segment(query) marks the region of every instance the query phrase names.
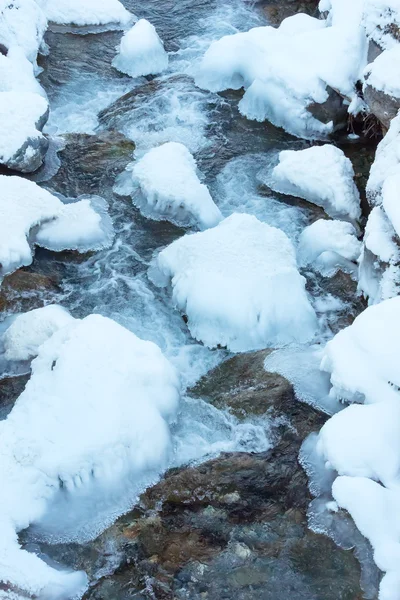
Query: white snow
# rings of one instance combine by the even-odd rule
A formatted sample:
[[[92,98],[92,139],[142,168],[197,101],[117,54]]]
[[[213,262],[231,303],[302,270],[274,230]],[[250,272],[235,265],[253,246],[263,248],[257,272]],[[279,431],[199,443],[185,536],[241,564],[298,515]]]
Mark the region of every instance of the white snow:
[[[133,77],[146,76],[152,74],[158,74],[167,69],[168,65],[168,56],[154,26],[145,19],[140,19],[129,31],[124,34],[118,48],[118,53],[112,63],[114,67],[120,71]]]
[[[375,59],[374,62],[367,66],[364,74],[366,83],[379,91],[396,98],[400,98],[400,45],[397,45],[389,50],[386,50]]]
[[[238,352],[310,340],[315,334],[317,325],[316,317],[305,292],[305,279],[298,273],[293,245],[282,231],[259,221],[255,217],[244,214],[234,214],[221,222],[217,227],[198,233],[184,236],[171,244],[156,257],[149,273],[156,285],[165,286],[171,283],[173,301],[178,309],[187,316],[189,329],[193,337],[210,347],[225,346],[232,351]]]
[[[48,306],[18,315],[4,334],[3,340],[6,360],[13,361],[23,361],[28,360],[37,356],[40,346],[56,332],[61,328],[72,323],[74,320],[68,311],[62,307],[57,305],[48,305]]]
[[[42,562],[39,557],[20,548],[16,533],[42,517],[57,494],[66,494],[72,497],[78,488],[89,485],[91,480],[97,480],[105,488],[114,486],[129,473],[134,473],[138,479],[151,470],[158,472],[166,463],[170,446],[169,424],[175,418],[179,399],[179,383],[176,372],[155,344],[142,340],[110,319],[97,315],[92,315],[82,320],[73,320],[57,331],[38,348],[38,356],[32,363],[32,376],[7,419],[0,423],[0,467],[2,484],[0,494],[0,580],[26,595],[42,598],[80,598],[87,585],[85,573],[68,573],[56,570]],[[38,315],[30,318],[34,332],[38,333]],[[20,340],[17,335],[15,349],[10,342],[9,352],[18,351]]]
[[[112,241],[111,224],[106,217],[98,216],[86,199],[73,204],[65,205],[57,198],[34,183],[19,177],[0,176],[0,257],[1,271],[3,275],[9,273],[23,265],[29,265],[32,261],[32,252],[31,245],[38,244],[50,249],[58,250],[67,248],[85,252],[90,247],[94,249],[109,246]]]
[[[299,238],[298,251],[298,261],[300,266],[305,266],[311,265],[324,276],[330,277],[336,274],[340,269],[353,274],[356,270],[356,264],[361,252],[361,244],[356,236],[356,231],[353,225],[347,222],[336,220],[324,220],[320,219],[304,229]]]
[[[96,197],[78,199],[79,201],[63,205],[57,218],[42,224],[36,235],[35,244],[55,251],[70,250],[76,250],[82,253],[102,249],[111,246],[114,238],[114,232],[111,218],[108,213],[107,203],[102,198]]]
[[[381,193],[383,184],[387,177],[400,171],[400,114],[392,120],[388,131],[380,143],[377,148],[375,159],[371,167],[369,179],[367,185],[367,194],[370,204],[380,204],[382,200]]]
[[[121,25],[126,25],[131,22],[133,15],[127,11],[119,0],[36,0],[49,21],[59,24],[74,25],[80,26],[116,24]]]
[[[7,56],[0,54],[0,92],[29,92],[45,96],[45,92],[35,77],[33,65],[26,57],[22,48],[14,45],[8,52]]]
[[[8,49],[15,46],[21,47],[26,57],[35,65],[37,54],[42,43],[43,37],[47,27],[47,18],[35,0],[0,0],[0,42]]]
[[[133,194],[133,200],[145,215],[157,219],[165,219],[182,226],[194,226],[203,229],[217,225],[222,218],[220,211],[213,201],[206,185],[202,184],[198,178],[196,162],[187,148],[182,143],[169,142],[151,150],[133,166],[132,173],[133,180],[140,188],[142,194]]]
[[[370,213],[365,230],[362,251],[359,266],[359,280],[358,289],[373,304],[400,294],[400,271],[399,267],[400,259],[400,249],[395,240],[396,233],[385,212],[381,207],[377,206]]]
[[[400,523],[399,519],[400,487],[400,376],[398,366],[398,359],[400,348],[400,295],[368,308],[348,327],[340,332],[326,346],[320,368],[330,373],[332,385],[331,395],[355,403],[335,415],[324,425],[318,437],[317,450],[324,461],[327,470],[338,475],[332,486],[332,494],[338,505],[349,511],[361,533],[369,539],[374,549],[374,558],[378,567],[386,573],[381,583],[379,599],[397,600],[400,580]]]
[[[0,92],[0,120],[1,124],[0,139],[0,162],[4,164],[12,158],[24,145],[29,140],[38,140],[44,136],[37,128],[37,125],[46,113],[48,106],[47,100],[40,95],[36,93],[16,91],[8,92]]]
[[[382,188],[382,204],[386,214],[390,220],[398,236],[400,235],[400,170],[396,173],[386,178]]]
[[[322,123],[306,109],[315,103],[322,104],[328,99],[328,87],[339,92],[350,101],[355,98],[355,84],[366,64],[367,42],[365,31],[361,25],[363,13],[363,0],[354,0],[350,3],[337,0],[327,21],[299,15],[284,21],[278,29],[270,27],[258,27],[246,32],[224,37],[211,45],[204,56],[195,80],[199,86],[212,91],[221,91],[228,88],[237,89],[244,87],[245,93],[239,105],[240,111],[249,118],[260,121],[267,120],[295,135],[311,139],[324,137],[332,131],[333,123]]]
[[[359,193],[354,182],[354,170],[351,162],[338,147],[327,144],[322,146],[316,146],[298,151],[281,151],[279,157],[279,163],[274,169],[272,175],[272,186],[274,190],[286,194],[297,196],[322,207],[328,215],[334,218],[342,218],[354,220],[358,219],[361,214]]]
[[[399,0],[364,0],[364,7],[363,22],[367,35],[371,39],[383,49],[389,49],[397,45],[397,41],[391,31],[400,25],[400,4]]]
[[[400,386],[400,373],[397,360],[400,341],[400,297],[396,297],[369,307],[357,317],[352,325],[341,331],[327,344],[321,364],[321,368],[331,374],[331,382],[333,386],[331,394],[339,398],[344,398],[350,401],[358,401],[362,399],[369,403],[378,402],[388,398],[399,398],[398,393],[392,385]]]

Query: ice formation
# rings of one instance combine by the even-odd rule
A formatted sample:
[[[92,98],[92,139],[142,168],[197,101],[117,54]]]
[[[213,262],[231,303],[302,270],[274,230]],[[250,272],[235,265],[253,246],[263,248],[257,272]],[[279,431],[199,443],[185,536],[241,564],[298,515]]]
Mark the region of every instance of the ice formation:
[[[353,220],[358,219],[361,214],[359,193],[354,182],[354,170],[351,162],[338,147],[327,144],[322,146],[316,146],[298,151],[282,151],[279,156],[279,163],[274,169],[272,175],[272,186],[274,190],[286,194],[297,196],[322,207],[328,215],[334,218],[343,218]]]
[[[87,585],[86,574],[55,570],[34,554],[20,548],[17,533],[42,517],[57,493],[73,495],[75,488],[87,485],[94,477],[104,486],[113,486],[130,472],[139,478],[150,469],[157,472],[165,466],[170,446],[169,423],[175,418],[179,400],[179,383],[176,372],[154,343],[142,340],[115,322],[99,315],[91,315],[82,320],[72,319],[55,307],[16,317],[8,340],[8,350],[12,356],[27,356],[36,351],[38,356],[32,361],[32,376],[7,419],[0,423],[0,468],[2,484],[0,494],[0,581],[25,596],[56,599],[81,597]],[[29,335],[27,339],[20,339],[23,331]]]
[[[165,219],[182,226],[193,226],[203,229],[217,225],[223,217],[212,199],[207,187],[201,183],[197,175],[196,162],[187,148],[182,143],[169,142],[151,150],[133,166],[132,172],[133,180],[139,187],[141,193],[133,195],[133,199],[145,215],[157,219]]]
[[[32,246],[38,244],[51,250],[74,249],[84,252],[91,248],[109,247],[113,240],[112,225],[108,215],[98,214],[88,200],[81,200],[73,204],[64,204],[57,198],[34,183],[19,177],[0,176],[0,262],[2,275],[9,273],[24,265],[29,265],[32,261]],[[103,203],[102,210],[106,211]]]
[[[298,261],[300,266],[305,266],[311,265],[324,276],[332,277],[339,270],[343,270],[352,274],[356,272],[356,264],[361,252],[361,244],[356,236],[356,231],[354,227],[351,223],[338,220],[321,220],[315,222],[311,225],[305,228],[299,238],[298,253]]]
[[[168,56],[154,26],[145,19],[140,19],[129,31],[125,33],[118,48],[118,53],[113,62],[113,66],[123,73],[136,77],[160,73],[168,68]]]
[[[341,331],[327,344],[320,367],[330,374],[332,385],[331,395],[356,403],[352,404],[331,418],[323,427],[318,437],[317,450],[325,462],[327,468],[338,475],[332,486],[333,496],[337,503],[351,514],[362,534],[369,539],[373,547],[375,560],[379,568],[385,572],[381,585],[379,599],[397,600],[400,580],[399,558],[400,554],[398,506],[400,502],[399,480],[400,466],[400,381],[398,365],[400,330],[400,297],[398,296],[364,310],[351,326]]]
[[[232,351],[238,352],[310,340],[316,332],[316,317],[307,297],[304,279],[297,270],[295,252],[291,242],[282,231],[259,221],[255,217],[244,214],[233,214],[214,228],[199,233],[186,235],[171,244],[157,256],[150,271],[150,276],[157,285],[166,286],[171,283],[173,300],[178,309],[187,316],[189,329],[193,337],[210,347],[225,346]]]
[[[132,14],[127,11],[119,0],[87,0],[36,0],[49,21],[59,24],[71,24],[79,26],[102,25],[115,24],[122,25],[126,25],[130,23],[132,19]]]

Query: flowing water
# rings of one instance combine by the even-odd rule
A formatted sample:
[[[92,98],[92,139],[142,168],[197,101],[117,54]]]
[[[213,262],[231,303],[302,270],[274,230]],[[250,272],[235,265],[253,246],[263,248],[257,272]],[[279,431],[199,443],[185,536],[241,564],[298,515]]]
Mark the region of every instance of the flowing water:
[[[214,199],[225,216],[238,211],[254,214],[261,220],[283,229],[295,243],[301,230],[321,214],[318,208],[273,195],[267,190],[268,175],[281,149],[302,148],[305,144],[269,124],[249,122],[237,111],[238,93],[213,94],[195,88],[193,77],[199,60],[211,41],[224,35],[266,24],[266,18],[261,9],[244,0],[164,0],[125,0],[124,5],[139,17],[147,18],[155,25],[170,54],[169,72],[155,78],[130,79],[114,70],[110,65],[122,32],[110,31],[82,35],[58,30],[47,32],[50,54],[43,59],[41,80],[49,96],[51,108],[47,131],[61,147],[64,134],[99,135],[108,130],[116,130],[135,143],[134,160],[150,148],[166,141],[181,141],[192,151]],[[112,179],[91,191],[107,199],[117,235],[112,248],[78,260],[68,255],[57,257],[46,251],[37,250],[33,269],[44,274],[58,270],[61,288],[48,299],[61,303],[79,318],[96,311],[114,319],[142,338],[156,342],[177,368],[186,389],[228,355],[224,350],[210,350],[191,339],[184,321],[172,305],[169,294],[154,287],[147,278],[147,270],[153,254],[185,232],[170,224],[145,220],[134,207],[129,197],[122,197],[114,192]],[[169,464],[173,466],[215,455],[222,451],[264,451],[270,447],[272,423],[267,419],[240,422],[232,416],[199,400],[184,398],[173,434],[174,445]],[[131,507],[140,491],[160,475],[153,472],[142,482],[127,482],[122,490],[112,490],[105,498],[97,488],[85,495],[80,491],[69,504],[62,495],[44,521],[32,530],[32,538],[56,541],[82,541],[94,537],[120,514]],[[318,298],[323,333],[344,306],[343,301],[324,304],[325,293],[315,281],[311,289]],[[74,195],[51,178],[42,183],[49,189]],[[117,191],[121,176],[116,174]]]

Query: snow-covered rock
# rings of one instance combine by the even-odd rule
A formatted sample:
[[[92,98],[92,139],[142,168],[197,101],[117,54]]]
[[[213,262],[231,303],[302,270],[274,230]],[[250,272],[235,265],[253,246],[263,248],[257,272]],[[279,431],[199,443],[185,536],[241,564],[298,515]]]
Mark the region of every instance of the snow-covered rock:
[[[400,290],[400,212],[398,208],[400,196],[399,192],[400,170],[400,117],[396,116],[392,121],[388,132],[378,146],[374,162],[371,168],[367,188],[367,197],[370,205],[374,207],[369,216],[365,231],[363,249],[360,262],[359,279],[359,290],[368,298],[370,303],[375,303],[399,294]]]
[[[17,46],[21,48],[28,59],[34,64],[36,64],[36,58],[42,42],[47,26],[47,20],[37,1],[33,0],[0,0],[0,43],[7,49]]]
[[[366,69],[364,76],[365,80],[363,88],[364,92],[364,97],[370,111],[376,116],[386,129],[388,128],[392,119],[396,116],[400,106],[400,78],[398,74],[400,69],[400,44],[399,44],[379,55]]]
[[[298,273],[293,245],[282,231],[259,221],[255,217],[244,214],[234,214],[224,220],[216,227],[199,233],[186,235],[171,244],[156,257],[149,274],[153,281],[160,286],[171,284],[173,301],[178,309],[187,316],[189,329],[193,337],[210,347],[224,346],[233,351],[245,351],[297,342],[305,342],[313,338],[317,327],[316,317],[307,297],[304,278]]]
[[[41,166],[48,147],[48,139],[40,132],[48,118],[48,104],[46,99],[36,93],[15,91],[17,92],[0,92],[0,163],[8,168],[25,173],[33,172]]]
[[[169,142],[151,150],[133,166],[132,173],[134,184],[139,186],[141,192],[133,194],[133,201],[140,208],[144,215],[155,219],[168,220],[180,226],[192,226],[204,229],[217,225],[222,218],[220,211],[213,201],[206,185],[202,184],[198,178],[196,162],[190,152],[182,143]]]
[[[398,368],[398,355],[400,343],[400,297],[396,297],[369,307],[357,317],[352,325],[339,332],[326,346],[321,364],[321,368],[331,374],[332,394],[339,398],[343,398],[351,402],[363,400],[370,403],[382,401],[388,398],[400,398],[394,386],[400,386],[400,372]]]
[[[199,86],[212,91],[245,88],[245,94],[239,105],[240,111],[249,118],[260,121],[267,120],[295,135],[311,139],[324,137],[333,130],[335,118],[342,119],[336,108],[330,113],[325,123],[312,115],[316,105],[325,105],[334,89],[350,101],[356,98],[355,84],[366,64],[367,56],[367,42],[365,31],[361,25],[363,13],[363,0],[355,0],[351,3],[335,0],[331,5],[328,1],[326,9],[332,8],[327,20],[297,15],[284,21],[278,29],[271,27],[257,27],[246,33],[237,33],[212,43],[203,58],[196,80]]]
[[[97,249],[111,245],[113,237],[111,220],[106,213],[104,203],[101,207],[102,213],[98,214],[88,200],[82,200],[73,204],[64,204],[57,198],[34,183],[19,177],[0,176],[0,274],[4,275],[32,262],[32,248],[35,244],[57,251],[64,249],[75,249],[84,253],[89,249]]]
[[[273,169],[271,187],[276,191],[286,194],[297,196],[322,207],[328,215],[334,218],[341,218],[355,220],[359,218],[361,214],[359,193],[354,182],[354,170],[351,162],[338,147],[326,144],[322,146],[316,146],[298,151],[282,151],[279,156],[279,164]]]
[[[0,92],[29,92],[41,95],[45,97],[46,95],[43,89],[35,77],[33,65],[26,57],[22,48],[17,46],[12,46],[6,55],[0,54]]]
[[[96,482],[96,493],[104,494],[107,489],[114,487],[130,474],[137,480],[150,472],[156,476],[166,465],[170,448],[169,425],[176,415],[179,399],[179,383],[176,372],[154,343],[142,340],[115,322],[99,315],[91,315],[82,320],[71,319],[37,348],[38,357],[32,361],[32,376],[7,419],[0,423],[0,472],[2,484],[0,494],[0,580],[25,597],[50,598],[57,600],[81,597],[87,585],[86,574],[56,570],[42,561],[39,556],[22,549],[18,542],[17,532],[43,517],[58,493],[73,499],[77,489],[88,488]],[[48,310],[45,316],[28,317],[32,327],[32,338],[39,333],[38,323],[55,317]],[[22,348],[20,335],[9,342],[9,351],[14,354]]]
[[[362,534],[368,538],[374,548],[374,558],[377,565],[385,574],[381,582],[379,598],[386,600],[398,600],[400,576],[400,523],[399,516],[400,494],[400,382],[398,359],[400,348],[400,297],[398,296],[366,309],[351,326],[341,331],[326,346],[320,367],[330,374],[332,386],[331,394],[354,403],[335,415],[324,425],[318,437],[316,449],[331,476],[338,475],[332,485],[332,495],[337,504],[349,512]]]
[[[335,275],[339,269],[351,274],[355,274],[357,270],[356,263],[360,256],[361,248],[361,242],[357,239],[355,227],[350,223],[338,220],[319,220],[304,229],[299,238],[298,251],[298,259],[299,265],[305,267],[311,265],[324,276],[331,277]]]
[[[400,293],[400,249],[394,228],[382,207],[377,206],[373,208],[369,216],[365,230],[362,251],[359,263],[358,290],[373,304],[394,297]]]
[[[385,50],[393,48],[399,42],[398,33],[396,37],[396,31],[398,32],[400,25],[400,5],[398,0],[364,0],[363,23],[367,34],[370,39],[381,48]]]
[[[59,24],[83,26],[93,26],[113,24],[124,26],[128,24],[132,21],[133,15],[125,9],[122,3],[118,0],[86,0],[36,0],[49,21]]]
[[[117,49],[118,53],[113,62],[113,66],[120,71],[133,77],[145,76],[152,74],[157,74],[167,69],[168,65],[168,56],[154,26],[145,19],[140,19],[129,31],[125,33]]]
[[[3,338],[4,352],[6,360],[13,361],[25,361],[37,356],[40,346],[58,330],[72,323],[74,320],[68,311],[59,305],[48,305],[48,306],[18,315],[6,331]]]

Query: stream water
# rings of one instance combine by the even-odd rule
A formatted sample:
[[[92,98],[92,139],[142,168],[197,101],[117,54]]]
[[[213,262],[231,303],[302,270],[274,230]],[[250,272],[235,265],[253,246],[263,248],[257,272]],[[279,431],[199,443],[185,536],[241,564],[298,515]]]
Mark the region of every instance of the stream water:
[[[192,77],[199,60],[211,41],[224,35],[268,23],[262,9],[244,0],[164,0],[122,0],[128,9],[154,24],[170,55],[169,71],[158,77],[133,80],[118,73],[110,65],[122,32],[110,31],[82,35],[60,30],[49,31],[47,37],[50,53],[42,59],[41,81],[50,98],[51,114],[46,130],[59,144],[116,130],[135,143],[134,160],[152,147],[167,141],[181,141],[191,150],[215,201],[225,216],[238,211],[254,214],[261,220],[283,229],[295,243],[301,230],[322,214],[318,208],[269,193],[266,182],[279,150],[303,148],[305,144],[267,123],[249,122],[238,113],[236,93],[217,95],[196,89]],[[105,197],[109,204],[117,236],[112,248],[81,259],[66,254],[59,256],[38,249],[32,269],[39,273],[58,272],[60,286],[45,301],[59,302],[79,318],[97,312],[114,319],[142,338],[156,342],[178,369],[186,389],[227,356],[224,350],[210,350],[191,339],[184,321],[172,305],[168,294],[152,286],[147,277],[148,265],[154,253],[185,232],[170,224],[145,220],[134,207],[129,197],[120,196],[112,178],[92,187],[89,172],[86,183],[93,193]],[[179,418],[173,430],[174,446],[169,465],[174,466],[216,455],[222,451],[260,452],[269,448],[272,423],[266,417],[240,422],[233,416],[202,401],[183,398]],[[117,517],[133,505],[138,493],[158,477],[158,473],[151,473],[141,482],[126,482],[123,490],[112,490],[108,495],[94,489],[84,498],[80,492],[68,505],[62,496],[44,521],[30,530],[30,540],[81,541],[93,538]],[[348,297],[329,302],[331,296],[314,277],[309,285],[321,322],[321,337],[325,337],[349,305]],[[72,191],[53,178],[41,183],[52,190],[72,195]]]

